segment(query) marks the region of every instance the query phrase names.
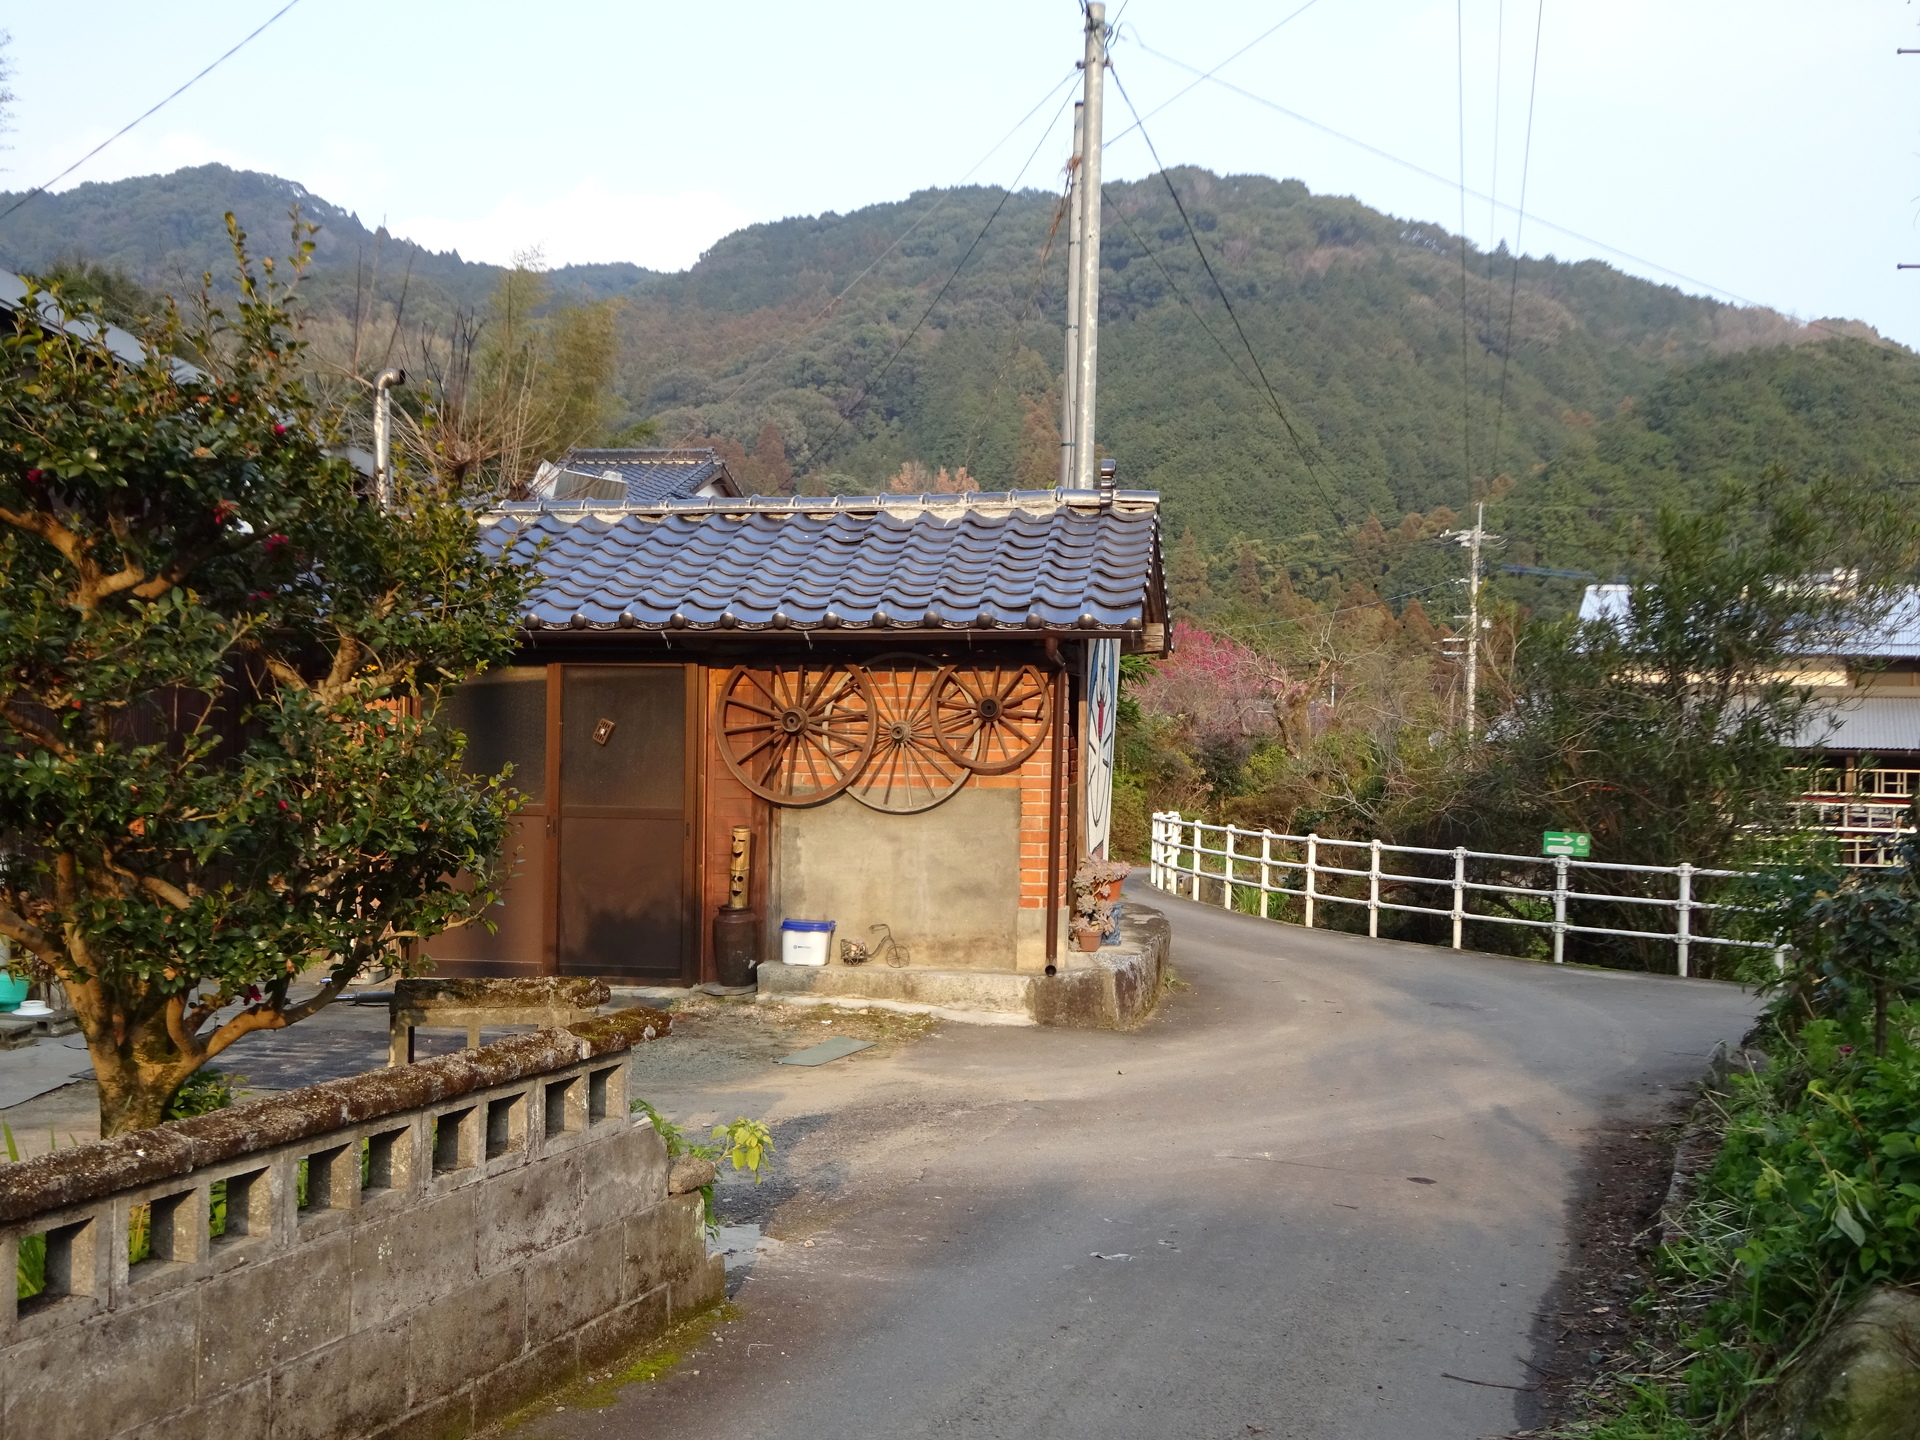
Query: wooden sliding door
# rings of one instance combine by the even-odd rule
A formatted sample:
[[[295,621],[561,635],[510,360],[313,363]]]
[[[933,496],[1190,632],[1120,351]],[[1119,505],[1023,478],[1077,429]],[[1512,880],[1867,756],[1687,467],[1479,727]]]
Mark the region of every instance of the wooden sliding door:
[[[678,983],[684,968],[691,936],[689,870],[691,802],[688,768],[688,681],[682,666],[567,666],[561,668],[558,836],[558,973],[626,978],[638,983]]]
[[[444,715],[469,736],[465,768],[476,774],[496,773],[509,761],[515,767],[511,783],[530,797],[509,846],[518,852],[518,867],[491,912],[497,932],[474,925],[446,934],[425,946],[442,975],[589,975],[626,983],[681,984],[691,980],[697,962],[689,667],[677,665],[555,665],[502,669],[463,685],[449,697]]]

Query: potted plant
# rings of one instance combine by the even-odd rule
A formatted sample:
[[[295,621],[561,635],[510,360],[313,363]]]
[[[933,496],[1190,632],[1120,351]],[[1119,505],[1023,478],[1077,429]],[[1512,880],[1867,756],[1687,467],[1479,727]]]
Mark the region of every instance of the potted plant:
[[[1122,883],[1131,870],[1131,865],[1121,861],[1096,860],[1090,858],[1082,861],[1073,878],[1075,893],[1090,892],[1109,902],[1118,902]]]
[[[1076,895],[1071,925],[1076,948],[1083,952],[1092,952],[1100,948],[1107,931],[1112,924],[1112,903],[1090,893]]]
[[[1124,862],[1089,859],[1082,861],[1073,877],[1073,932],[1079,949],[1089,952],[1104,944],[1117,944],[1119,940],[1119,901],[1121,885],[1131,867]],[[1082,935],[1083,930],[1091,931],[1091,938]]]

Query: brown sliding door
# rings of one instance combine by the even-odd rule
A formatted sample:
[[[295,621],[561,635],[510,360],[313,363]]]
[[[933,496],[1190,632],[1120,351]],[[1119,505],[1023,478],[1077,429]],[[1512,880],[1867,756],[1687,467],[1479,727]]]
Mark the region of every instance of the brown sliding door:
[[[555,665],[497,672],[461,687],[449,703],[456,724],[470,735],[467,768],[482,774],[514,761],[513,782],[535,802],[522,812],[518,841],[523,860],[494,915],[499,931],[490,937],[476,926],[441,937],[427,946],[443,975],[569,974],[603,977],[617,983],[682,983],[693,964],[691,781],[687,668],[676,665]]]
[[[569,666],[561,671],[558,905],[558,972],[657,982],[679,980],[688,948],[689,838],[686,671],[680,666]]]

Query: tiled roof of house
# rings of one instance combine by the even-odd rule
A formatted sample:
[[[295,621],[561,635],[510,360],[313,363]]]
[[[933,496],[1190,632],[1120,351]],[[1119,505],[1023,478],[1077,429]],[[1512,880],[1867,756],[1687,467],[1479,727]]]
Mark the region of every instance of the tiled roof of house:
[[[624,508],[531,502],[505,505],[488,515],[482,543],[494,555],[506,547],[537,564],[542,576],[524,620],[529,629],[768,630],[988,629],[1133,633],[1167,620],[1158,531],[1158,494],[1125,490],[868,497],[769,497],[706,499]]]
[[[557,462],[543,463],[531,486],[537,498],[559,503],[578,502],[623,505],[646,505],[704,495],[738,496],[738,487],[719,454],[711,448],[684,449],[572,449]]]

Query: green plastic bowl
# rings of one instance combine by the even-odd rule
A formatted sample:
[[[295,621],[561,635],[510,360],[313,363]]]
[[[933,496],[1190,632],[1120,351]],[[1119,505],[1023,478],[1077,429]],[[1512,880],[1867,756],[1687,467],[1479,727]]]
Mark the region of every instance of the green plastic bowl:
[[[0,973],[0,1011],[10,1012],[16,1009],[27,997],[30,985],[26,978]]]

